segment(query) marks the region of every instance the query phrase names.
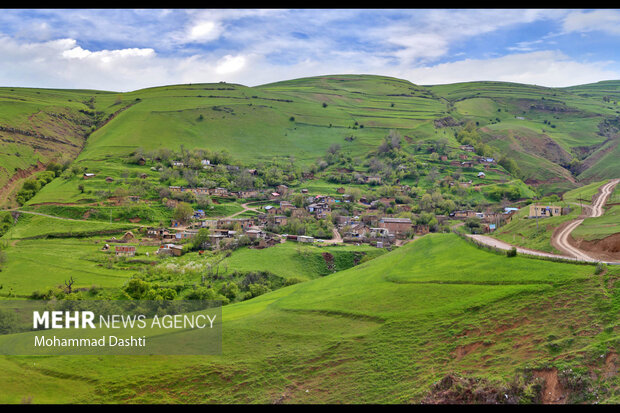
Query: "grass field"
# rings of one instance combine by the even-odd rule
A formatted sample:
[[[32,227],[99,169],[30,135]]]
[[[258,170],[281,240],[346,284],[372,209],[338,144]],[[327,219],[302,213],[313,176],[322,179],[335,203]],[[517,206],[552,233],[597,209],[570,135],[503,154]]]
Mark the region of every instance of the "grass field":
[[[605,275],[594,276],[594,266],[556,263],[522,257],[509,258],[480,250],[453,235],[430,235],[352,269],[277,290],[254,299],[223,308],[223,354],[215,356],[109,356],[33,357],[3,356],[0,365],[12,375],[2,375],[0,401],[13,404],[28,399],[35,403],[56,402],[112,402],[135,403],[155,402],[266,403],[389,403],[420,402],[434,383],[450,373],[482,378],[497,386],[512,381],[516,375],[557,367],[561,379],[580,384],[566,391],[567,400],[606,403],[619,402],[618,375],[605,378],[605,355],[619,350],[617,310],[620,303],[619,290],[607,288],[607,280],[618,277],[618,269],[610,268]],[[598,396],[585,389],[597,389]]]

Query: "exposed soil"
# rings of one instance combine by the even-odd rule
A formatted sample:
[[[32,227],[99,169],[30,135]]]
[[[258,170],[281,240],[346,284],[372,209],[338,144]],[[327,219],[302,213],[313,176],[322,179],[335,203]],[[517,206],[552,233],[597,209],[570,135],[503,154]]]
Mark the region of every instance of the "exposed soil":
[[[620,363],[618,359],[618,354],[614,351],[612,351],[606,355],[604,366],[603,375],[604,378],[610,378],[615,376],[618,372],[618,366]]]
[[[334,259],[333,255],[327,252],[323,252],[325,253],[322,253],[323,258],[325,261],[327,266],[330,271],[334,271],[335,269],[334,263]]]
[[[620,261],[620,233],[617,233],[604,238],[590,241],[581,239],[576,240],[571,236],[569,239],[570,244],[579,249],[588,252],[588,255],[594,258],[598,258],[602,260],[611,261]]]
[[[491,343],[486,343],[482,341],[471,343],[464,346],[458,346],[452,354],[455,356],[456,360],[460,360],[467,355],[475,351],[480,348],[485,347],[492,345]]]
[[[0,199],[8,199],[9,195],[17,189],[17,185],[20,181],[29,177],[45,169],[46,165],[39,161],[37,161],[37,165],[24,169],[17,169],[15,173],[11,177],[4,186],[0,188]]]
[[[533,370],[534,377],[544,380],[544,384],[541,393],[541,404],[566,404],[567,392],[563,387],[558,377],[558,372],[556,368],[550,369]]]
[[[526,395],[525,388],[535,386],[534,389],[539,386],[536,379],[530,376],[525,382],[518,383],[517,381],[506,384],[495,384],[484,378],[470,377],[463,377],[452,373],[447,375],[442,379],[433,385],[428,393],[421,401],[422,404],[505,404],[536,403],[540,403],[540,395],[536,394],[532,395]]]
[[[526,136],[528,137],[515,135],[515,138],[527,153],[535,154],[549,160],[550,161],[557,164],[568,163],[573,157],[565,150],[561,147],[553,140],[546,135]]]

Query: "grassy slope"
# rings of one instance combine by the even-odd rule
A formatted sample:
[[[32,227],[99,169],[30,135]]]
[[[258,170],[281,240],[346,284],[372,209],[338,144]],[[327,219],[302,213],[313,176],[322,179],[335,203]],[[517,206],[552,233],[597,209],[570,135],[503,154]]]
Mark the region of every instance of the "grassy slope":
[[[385,96],[392,93],[416,92],[421,95],[420,89],[408,82],[376,77],[380,80],[362,78],[354,85],[341,86],[339,80],[330,81],[323,78],[312,78],[252,88],[229,84],[212,84],[188,85],[147,89],[126,94],[127,99],[141,98],[141,102],[118,116],[114,121],[93,134],[79,160],[99,160],[128,153],[139,147],[149,150],[161,147],[179,148],[182,143],[186,148],[199,147],[215,150],[227,150],[240,160],[247,162],[279,156],[294,155],[297,160],[304,162],[314,161],[334,142],[358,155],[377,145],[389,129],[403,129],[406,134],[430,122],[443,111],[443,105],[435,100],[420,97],[408,98]],[[358,138],[354,143],[345,142],[344,137],[354,133]],[[351,130],[355,121],[364,124],[364,129]],[[390,86],[390,90],[382,87],[381,80]],[[391,108],[391,102],[396,102],[396,109]],[[351,76],[353,84],[359,77]]]
[[[18,88],[0,88],[0,126],[27,132],[39,136],[29,136],[22,133],[9,131],[0,131],[0,166],[0,188],[17,169],[25,169],[36,164],[38,160],[44,163],[54,159],[72,159],[78,154],[83,144],[83,134],[89,130],[87,123],[90,118],[78,110],[90,110],[86,103],[91,97],[95,98],[94,109],[111,114],[116,108],[113,104],[115,99],[114,94],[107,92],[79,90],[65,90]]]
[[[451,114],[457,118],[464,116],[479,122],[487,136],[488,143],[512,155],[528,177],[541,181],[543,192],[561,192],[577,187],[567,170],[560,167],[561,163],[568,163],[573,156],[585,159],[578,148],[585,147],[595,147],[604,143],[605,137],[598,135],[598,125],[604,118],[617,116],[617,106],[603,102],[601,97],[591,94],[582,94],[581,90],[549,88],[502,82],[471,82],[429,87],[434,93],[453,102],[455,109]],[[613,161],[615,152],[613,151],[602,157],[591,166],[591,170],[587,170],[578,177],[590,181],[620,174],[617,163]],[[554,125],[544,124],[545,119]]]
[[[353,269],[289,287],[223,309],[224,329],[223,354],[218,356],[186,357],[147,356],[133,357],[0,357],[1,368],[14,374],[2,375],[0,401],[14,403],[31,396],[33,402],[267,402],[417,402],[434,382],[451,372],[509,382],[520,369],[553,366],[569,369],[597,386],[599,379],[588,379],[588,370],[600,373],[604,363],[599,356],[619,346],[616,316],[620,302],[619,291],[606,289],[605,277],[618,276],[617,268],[604,276],[592,276],[593,267],[548,262],[520,257],[508,258],[476,249],[453,235],[430,235]],[[618,375],[606,380],[607,393],[599,393],[599,402],[618,402]]]
[[[376,147],[391,128],[417,142],[445,137],[456,147],[452,128],[435,128],[432,121],[447,115],[460,119],[471,119],[479,122],[488,143],[513,157],[527,177],[540,186],[543,192],[562,192],[579,186],[559,163],[567,163],[575,155],[592,152],[592,165],[579,177],[589,181],[618,175],[616,158],[618,147],[611,141],[595,150],[606,139],[597,134],[597,126],[604,116],[616,116],[617,107],[602,100],[601,93],[609,93],[610,86],[585,85],[579,88],[556,89],[501,82],[476,82],[424,87],[399,79],[380,76],[334,75],[284,81],[252,88],[234,84],[201,84],[158,87],[121,94],[106,92],[0,88],[0,104],[6,107],[1,122],[72,141],[77,146],[67,152],[54,146],[53,154],[66,152],[73,157],[81,144],[81,135],[88,127],[82,127],[79,137],[66,131],[73,124],[52,115],[58,114],[86,122],[88,117],[76,111],[89,108],[85,103],[94,96],[94,108],[107,116],[126,106],[132,105],[91,135],[77,160],[92,172],[114,176],[123,168],[116,160],[138,148],[149,150],[165,147],[207,148],[213,150],[227,150],[238,160],[251,164],[277,156],[294,156],[297,162],[311,163],[335,142],[354,156],[363,154]],[[33,142],[19,143],[5,142],[0,150],[5,168],[0,184],[20,168],[32,165],[39,159],[48,162],[53,151],[32,150]],[[54,194],[61,190],[63,202],[75,202],[85,197],[77,191],[76,183],[53,183],[30,202],[57,201]],[[532,109],[531,105],[542,103],[558,110]],[[358,138],[351,142],[343,140],[350,134]],[[552,122],[556,128],[543,124],[544,119]],[[450,102],[454,103],[454,109],[448,112]]]

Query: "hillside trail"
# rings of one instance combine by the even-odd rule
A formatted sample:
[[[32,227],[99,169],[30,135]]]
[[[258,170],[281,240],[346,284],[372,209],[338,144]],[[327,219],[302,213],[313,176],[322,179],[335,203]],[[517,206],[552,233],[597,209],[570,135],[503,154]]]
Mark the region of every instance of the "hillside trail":
[[[575,247],[569,243],[569,237],[573,230],[583,223],[586,218],[593,217],[598,217],[602,216],[604,212],[603,208],[608,199],[615,187],[620,181],[620,179],[614,179],[600,187],[598,192],[594,197],[591,207],[584,208],[581,216],[577,219],[563,224],[556,229],[553,234],[551,240],[551,244],[557,249],[569,255],[582,260],[595,260],[583,251]]]
[[[15,211],[21,213],[28,214],[37,215],[50,218],[62,220],[72,221],[89,222],[93,222],[83,219],[78,219],[63,217],[46,214],[32,211],[28,211],[22,210],[18,208],[12,208],[14,209],[9,209],[5,211]]]
[[[242,204],[241,205],[243,209],[243,210],[230,215],[224,218],[225,219],[229,219],[237,216],[247,211],[260,212],[256,208],[252,208],[248,206],[248,204],[253,203],[257,202],[256,201],[254,202],[249,202]]]
[[[603,213],[603,207],[614,188],[620,181],[620,179],[615,179],[600,187],[599,191],[595,196],[592,205],[585,207],[582,214],[578,219],[564,223],[556,229],[552,236],[551,243],[554,247],[563,252],[565,254],[554,254],[522,247],[512,245],[488,236],[476,234],[465,234],[469,237],[480,243],[496,248],[504,250],[509,250],[514,247],[521,254],[564,259],[574,261],[599,262],[610,264],[620,264],[620,262],[610,261],[603,261],[591,257],[582,251],[569,244],[567,240],[570,233],[588,217],[600,217]]]
[[[334,228],[332,229],[333,237],[334,238],[330,239],[323,240],[323,243],[328,244],[332,244],[343,243],[343,240],[340,234],[336,228]]]

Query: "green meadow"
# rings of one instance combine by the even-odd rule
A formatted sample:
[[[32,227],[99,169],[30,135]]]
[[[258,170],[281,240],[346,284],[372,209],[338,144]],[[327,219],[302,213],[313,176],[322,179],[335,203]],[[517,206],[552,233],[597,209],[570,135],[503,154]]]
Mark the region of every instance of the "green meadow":
[[[208,356],[2,356],[0,364],[9,374],[1,377],[0,402],[160,403],[416,403],[428,396],[432,385],[449,373],[484,379],[497,387],[541,369],[556,367],[572,383],[581,383],[567,392],[568,402],[618,403],[620,397],[618,375],[605,378],[604,355],[619,349],[617,312],[620,300],[617,289],[609,289],[607,281],[618,276],[618,269],[610,267],[604,275],[594,275],[594,266],[557,263],[517,256],[512,258],[481,250],[454,235],[428,235],[356,267],[284,288],[223,308],[223,354]],[[535,401],[535,393],[520,393],[522,402]]]

